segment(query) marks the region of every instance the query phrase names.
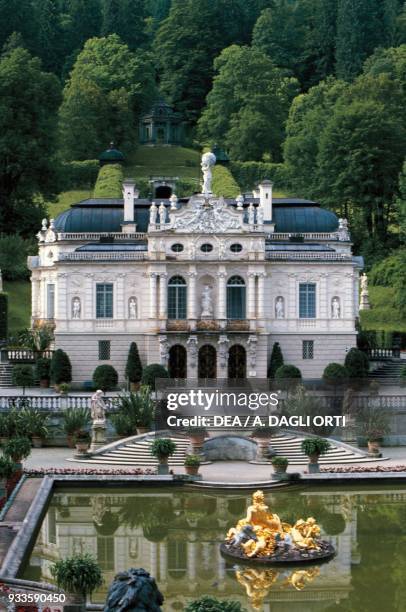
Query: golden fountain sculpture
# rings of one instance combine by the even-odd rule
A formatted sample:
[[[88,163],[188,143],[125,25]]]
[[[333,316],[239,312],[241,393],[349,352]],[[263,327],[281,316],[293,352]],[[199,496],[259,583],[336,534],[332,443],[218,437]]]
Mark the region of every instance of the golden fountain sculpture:
[[[290,563],[322,560],[332,557],[335,552],[333,546],[328,542],[320,538],[320,529],[313,517],[297,520],[294,525],[282,522],[278,515],[271,512],[265,502],[264,493],[256,490],[252,497],[252,503],[248,508],[246,517],[237,522],[237,526],[228,531],[225,542],[221,546],[222,553],[234,559],[251,561],[259,563]]]

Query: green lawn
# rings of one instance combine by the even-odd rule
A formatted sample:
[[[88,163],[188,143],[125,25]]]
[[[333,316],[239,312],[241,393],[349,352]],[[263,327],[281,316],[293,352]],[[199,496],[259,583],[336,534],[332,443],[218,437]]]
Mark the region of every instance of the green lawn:
[[[9,336],[15,335],[17,331],[30,326],[31,306],[31,283],[28,281],[4,281],[4,291],[9,295],[8,308],[8,314]]]
[[[371,309],[360,311],[360,315],[361,325],[363,330],[372,330],[394,332],[406,332],[406,320],[401,318],[399,312],[394,303],[395,291],[392,287],[379,287],[369,286],[369,294]]]
[[[181,179],[195,179],[197,182],[200,178],[200,151],[178,146],[153,146],[155,147],[140,145],[134,154],[128,158],[124,173],[135,179],[140,178],[147,178],[152,175],[156,175],[177,176]]]

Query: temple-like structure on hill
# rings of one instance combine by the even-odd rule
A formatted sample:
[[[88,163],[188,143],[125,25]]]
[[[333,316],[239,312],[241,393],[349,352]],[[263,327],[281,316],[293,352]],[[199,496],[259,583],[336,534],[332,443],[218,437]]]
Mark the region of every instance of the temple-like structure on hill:
[[[90,199],[79,202],[49,222],[45,220],[38,234],[38,255],[28,258],[32,274],[32,323],[51,322],[55,329],[55,346],[68,352],[73,368],[73,383],[90,381],[96,365],[111,364],[116,368],[122,382],[130,343],[136,341],[144,365],[158,362],[168,367],[170,376],[177,378],[265,378],[273,343],[279,342],[285,362],[298,366],[305,378],[319,378],[328,362],[343,362],[346,352],[355,345],[359,279],[362,260],[354,256],[347,222],[313,201],[297,198],[273,198],[271,181],[263,181],[254,192],[240,195],[235,199],[219,197],[211,192],[211,169],[216,157],[210,152],[202,157],[203,182],[202,193],[179,199],[174,193],[167,199],[141,199],[134,180],[124,180],[122,198]]]

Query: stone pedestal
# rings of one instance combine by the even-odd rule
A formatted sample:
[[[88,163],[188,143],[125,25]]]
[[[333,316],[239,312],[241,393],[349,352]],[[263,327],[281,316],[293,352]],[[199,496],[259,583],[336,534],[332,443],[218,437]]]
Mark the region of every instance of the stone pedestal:
[[[370,309],[370,305],[369,298],[368,290],[363,290],[361,291],[360,304],[360,310],[366,310]]]
[[[91,452],[98,450],[106,444],[106,423],[93,423],[92,428],[92,439],[90,449]]]

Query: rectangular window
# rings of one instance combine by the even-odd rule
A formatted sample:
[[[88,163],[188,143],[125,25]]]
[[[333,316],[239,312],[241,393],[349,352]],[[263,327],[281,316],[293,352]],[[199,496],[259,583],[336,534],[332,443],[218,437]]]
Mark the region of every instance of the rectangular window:
[[[99,360],[109,360],[110,358],[110,351],[111,345],[109,340],[100,340],[98,343],[98,355]]]
[[[314,357],[314,341],[312,340],[304,340],[302,346],[302,355],[303,359],[313,359]]]
[[[100,319],[103,318],[113,318],[113,284],[110,283],[106,284],[96,284],[96,318]]]
[[[113,571],[115,568],[115,556],[114,537],[110,536],[102,537],[104,536],[97,536],[97,561],[102,571]]]
[[[299,318],[316,318],[316,284],[312,283],[301,283],[299,286]]]
[[[53,319],[55,315],[55,285],[53,284],[47,284],[47,315],[46,315],[48,319]]]

